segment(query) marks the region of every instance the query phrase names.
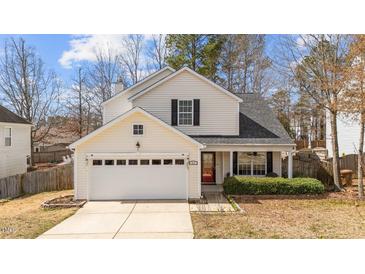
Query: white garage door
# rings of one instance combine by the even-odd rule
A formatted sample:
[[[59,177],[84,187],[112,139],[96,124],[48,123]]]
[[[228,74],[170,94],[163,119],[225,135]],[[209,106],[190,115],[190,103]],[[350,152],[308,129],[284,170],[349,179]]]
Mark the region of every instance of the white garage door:
[[[128,158],[109,158],[99,159],[94,157],[91,161],[89,179],[89,200],[109,200],[132,199],[187,199],[187,170],[186,159],[182,158],[162,157],[150,157],[138,158],[133,156]]]

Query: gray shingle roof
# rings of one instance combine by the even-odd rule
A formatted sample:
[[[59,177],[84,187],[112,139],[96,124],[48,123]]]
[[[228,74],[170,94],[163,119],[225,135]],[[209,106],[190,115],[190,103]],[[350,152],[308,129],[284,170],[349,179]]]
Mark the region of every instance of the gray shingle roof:
[[[32,124],[29,122],[25,119],[12,112],[6,108],[0,105],[0,122],[13,123],[28,124]]]
[[[205,144],[294,144],[293,140],[291,139],[286,131],[278,120],[273,112],[262,97],[257,94],[236,94],[244,100],[240,105],[240,114],[239,118],[240,132],[238,136],[209,135],[191,136],[199,142]]]

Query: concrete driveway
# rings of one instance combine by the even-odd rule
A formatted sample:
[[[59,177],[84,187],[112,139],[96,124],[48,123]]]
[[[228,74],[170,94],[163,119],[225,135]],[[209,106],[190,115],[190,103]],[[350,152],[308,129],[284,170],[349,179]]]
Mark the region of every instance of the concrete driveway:
[[[188,205],[187,201],[154,201],[108,201],[88,202],[72,216],[62,222],[46,232],[39,237],[41,239],[113,239],[136,238],[193,238],[193,229]]]

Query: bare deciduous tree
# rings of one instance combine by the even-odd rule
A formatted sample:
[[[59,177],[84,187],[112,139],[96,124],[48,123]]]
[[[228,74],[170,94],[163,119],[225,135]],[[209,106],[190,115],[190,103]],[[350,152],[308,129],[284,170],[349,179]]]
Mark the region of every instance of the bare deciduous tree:
[[[117,81],[123,79],[120,78],[121,74],[119,63],[120,60],[118,54],[110,46],[105,49],[100,48],[95,50],[96,57],[96,61],[91,64],[88,70],[88,84],[94,93],[92,106],[95,111],[95,114],[97,118],[97,124],[101,126],[102,118],[102,114],[101,103],[111,98],[114,92],[114,85]]]
[[[31,164],[33,164],[33,148],[35,143],[43,140],[47,135],[53,125],[53,119],[47,119],[52,115],[57,114],[59,102],[60,81],[54,72],[47,71],[42,60],[36,53],[35,49],[26,45],[25,39],[16,39],[12,38],[4,43],[3,55],[0,59],[0,90],[4,101],[14,109],[16,113],[33,123],[31,138]]]
[[[123,39],[123,43],[124,51],[120,55],[120,60],[121,66],[127,75],[130,82],[128,85],[132,85],[136,83],[141,79],[142,75],[142,71],[141,56],[144,44],[144,35],[128,35]]]
[[[162,69],[165,65],[166,63],[167,51],[165,38],[166,36],[162,34],[157,34],[159,35],[152,35],[151,44],[151,45],[147,50],[147,54],[149,58],[151,61],[152,69],[154,70],[158,70]]]
[[[285,41],[285,50],[287,54],[289,67],[292,71],[301,87],[316,103],[320,107],[328,112],[330,117],[333,158],[333,171],[334,183],[337,190],[342,188],[340,179],[338,139],[337,130],[337,118],[339,110],[339,106],[343,96],[347,81],[345,72],[348,66],[347,58],[349,47],[349,37],[345,35],[301,35],[297,37],[290,36]]]
[[[80,138],[89,133],[96,126],[92,124],[92,107],[93,95],[89,86],[88,79],[87,80],[88,75],[83,67],[79,67],[72,82],[70,89],[71,93],[66,103],[67,103],[68,115],[70,119],[70,123],[69,128],[70,131],[77,134]]]

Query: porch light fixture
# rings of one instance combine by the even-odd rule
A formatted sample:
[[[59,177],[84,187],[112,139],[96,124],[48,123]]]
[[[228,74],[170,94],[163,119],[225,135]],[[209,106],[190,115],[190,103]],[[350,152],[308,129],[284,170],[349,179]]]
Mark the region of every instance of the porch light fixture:
[[[137,141],[136,146],[137,150],[139,150],[140,146],[141,146],[139,142],[140,141]]]

